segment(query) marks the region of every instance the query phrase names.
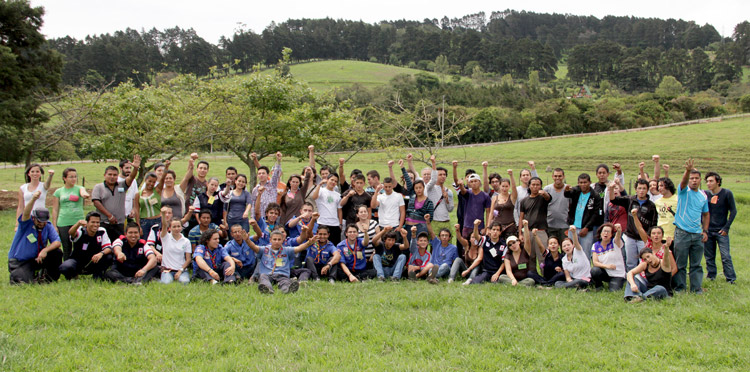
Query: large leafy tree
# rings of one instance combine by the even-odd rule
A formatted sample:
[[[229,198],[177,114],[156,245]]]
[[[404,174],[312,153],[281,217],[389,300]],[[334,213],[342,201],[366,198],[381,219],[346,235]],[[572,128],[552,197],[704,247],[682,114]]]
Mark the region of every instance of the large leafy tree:
[[[26,156],[19,140],[49,120],[49,115],[40,108],[42,101],[40,95],[55,93],[58,89],[62,66],[62,60],[58,53],[48,48],[45,38],[39,31],[42,24],[43,8],[39,7],[32,8],[28,1],[11,0],[0,2],[0,160],[15,162]]]

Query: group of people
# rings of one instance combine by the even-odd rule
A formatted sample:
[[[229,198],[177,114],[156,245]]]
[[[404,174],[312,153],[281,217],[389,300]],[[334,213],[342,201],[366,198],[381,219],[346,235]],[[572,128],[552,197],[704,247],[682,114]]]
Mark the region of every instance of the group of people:
[[[461,281],[465,285],[489,282],[555,288],[625,290],[626,301],[668,297],[675,291],[702,292],[704,254],[708,279],[717,278],[716,249],[718,244],[725,279],[732,284],[736,279],[729,248],[729,230],[737,212],[731,191],[721,187],[723,179],[715,172],[700,173],[689,158],[677,186],[668,176],[669,166],[660,164],[659,155],[653,155],[654,177],[647,175],[642,161],[633,196],[626,195],[624,173],[616,162],[612,181],[607,164],[596,165],[594,183],[588,173],[579,174],[575,185],[566,184],[564,169],[553,169],[553,183],[544,187],[531,160],[516,180],[510,168],[506,177],[488,171],[489,162],[483,162],[481,173],[469,168],[459,178],[458,161],[452,161],[453,186],[446,184],[450,170],[438,166],[433,155],[428,166],[417,173],[410,153],[405,160],[387,162],[388,174],[382,180],[379,171],[352,169],[346,178],[344,159],[340,159],[337,171],[328,165],[316,170],[314,147],[309,147],[309,164],[282,183],[282,153],[275,153],[275,165],[269,170],[252,155],[257,171],[257,185],[248,191],[248,177],[233,167],[226,168],[223,184],[215,177],[208,178],[209,164],[194,153],[189,156],[187,171],[179,184],[169,160],[155,165],[137,185],[136,176],[142,165],[140,156],[106,168],[103,182],[96,184],[90,194],[77,183],[76,169],[68,168],[62,172],[64,185],[55,191],[51,214],[44,204],[55,171],[42,183],[43,168],[35,163],[26,170],[26,183],[20,187],[16,232],[8,257],[11,283],[45,282],[91,274],[93,278],[140,285],[153,279],[165,283],[199,280],[215,283],[257,282],[260,292],[274,293],[274,284],[284,293],[295,291],[307,280],[345,281],[419,279],[432,283]],[[96,209],[85,214],[83,202],[89,198]],[[450,223],[455,210],[457,223]],[[705,179],[707,190],[699,188]],[[400,178],[393,172],[397,164]]]

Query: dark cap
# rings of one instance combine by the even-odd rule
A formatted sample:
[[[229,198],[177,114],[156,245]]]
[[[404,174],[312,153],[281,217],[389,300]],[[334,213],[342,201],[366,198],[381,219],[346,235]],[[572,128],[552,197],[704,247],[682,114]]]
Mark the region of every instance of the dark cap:
[[[50,215],[49,211],[47,208],[41,207],[43,208],[37,208],[32,211],[31,215],[36,221],[40,222],[45,223],[49,221]]]

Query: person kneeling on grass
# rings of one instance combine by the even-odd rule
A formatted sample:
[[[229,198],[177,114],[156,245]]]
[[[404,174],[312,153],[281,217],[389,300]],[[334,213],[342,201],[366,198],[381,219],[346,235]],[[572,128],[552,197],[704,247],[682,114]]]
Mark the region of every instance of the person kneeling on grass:
[[[458,270],[455,270],[453,276],[449,276],[452,270],[451,270],[458,257],[458,248],[454,245],[450,243],[452,236],[450,230],[446,228],[441,229],[437,238],[430,223],[431,217],[428,213],[424,217],[427,222],[426,224],[427,230],[432,248],[432,263],[438,268],[435,278],[437,279],[448,276],[453,280]]]
[[[114,282],[121,282],[130,283],[138,285],[149,281],[158,273],[157,260],[155,255],[151,247],[147,245],[145,240],[140,239],[140,226],[135,222],[131,222],[126,225],[125,235],[115,240],[113,244],[113,249],[115,257],[114,264],[105,272],[105,277]]]
[[[569,235],[573,238],[565,238],[562,244],[562,248],[565,255],[562,260],[564,273],[565,277],[565,281],[557,281],[554,287],[561,288],[575,288],[582,289],[588,286],[591,280],[590,276],[591,268],[588,257],[583,251],[578,239],[577,229],[573,224],[569,228]]]
[[[336,246],[342,257],[339,270],[337,276],[339,280],[343,280],[347,279],[351,282],[355,282],[361,280],[374,278],[377,275],[375,269],[366,269],[367,262],[367,258],[365,254],[365,249],[369,243],[369,233],[366,231],[363,239],[358,238],[359,230],[355,224],[350,224],[346,227],[345,234],[345,239]]]
[[[314,239],[314,244],[308,247],[305,262],[306,268],[311,271],[311,276],[317,281],[322,276],[327,277],[330,283],[334,282],[338,272],[339,263],[341,259],[340,251],[328,240],[329,236],[329,228],[326,226],[320,226]]]
[[[506,246],[508,250],[505,255],[504,261],[505,269],[505,274],[501,274],[497,279],[495,278],[498,274],[493,275],[493,282],[498,281],[501,283],[508,284],[515,286],[519,284],[526,286],[533,286],[536,282],[533,278],[528,276],[529,271],[533,272],[529,267],[533,262],[530,258],[531,248],[528,223],[527,219],[522,221],[523,226],[524,242],[522,250],[521,243],[516,236],[509,236],[506,240]]]
[[[163,251],[160,282],[164,284],[169,284],[176,280],[183,284],[188,284],[190,281],[190,276],[187,270],[192,261],[191,257],[192,249],[190,241],[182,235],[182,223],[180,219],[174,218],[170,221],[162,214],[162,226],[170,225],[170,232],[163,228],[160,233]],[[171,209],[168,207],[163,207],[162,211]]]
[[[671,254],[669,247],[672,242],[671,236],[667,241],[664,251],[664,259],[659,259],[650,248],[644,248],[640,252],[641,263],[627,273],[627,279],[629,286],[625,288],[624,300],[632,302],[640,302],[646,299],[662,299],[672,295],[672,289],[671,285],[672,277],[672,265]],[[640,275],[638,275],[645,272],[645,279]]]
[[[65,276],[68,280],[76,278],[79,274],[92,274],[93,279],[104,279],[104,272],[112,265],[112,248],[110,240],[104,228],[100,227],[101,215],[96,211],[92,211],[87,214],[85,220],[79,221],[70,228],[68,232],[72,240],[72,250],[69,258],[62,263],[59,268],[61,274]]]
[[[220,234],[218,230],[214,229],[209,229],[202,234],[199,241],[200,245],[196,246],[193,256],[193,274],[194,278],[198,278],[215,284],[221,281],[225,284],[230,283],[235,283],[236,279],[235,275],[235,264],[231,257],[227,254],[226,250],[220,243]]]
[[[31,200],[25,204],[22,214],[17,220],[18,224],[16,232],[8,254],[8,266],[11,284],[30,283],[38,276],[40,282],[49,281],[57,281],[60,275],[59,268],[63,255],[60,238],[55,228],[49,220],[49,212],[45,207],[34,209],[34,205],[41,196],[41,191],[35,191],[32,195]]]
[[[271,231],[270,240],[270,245],[258,247],[250,238],[246,241],[252,250],[261,255],[260,260],[260,275],[258,288],[260,292],[270,294],[274,293],[272,285],[274,283],[278,284],[278,288],[284,293],[291,293],[296,292],[299,288],[299,283],[296,278],[290,278],[290,267],[294,260],[295,254],[303,251],[313,244],[314,237],[304,243],[294,247],[283,247],[285,236],[283,229]]]
[[[431,284],[436,284],[439,282],[435,278],[439,267],[431,263],[431,254],[426,250],[429,243],[428,235],[426,232],[422,232],[417,235],[417,229],[416,225],[411,227],[412,238],[410,244],[410,256],[407,269],[409,280],[416,280],[427,276],[427,281]]]
[[[257,264],[256,255],[251,249],[247,242],[250,238],[248,233],[243,228],[241,224],[236,224],[231,227],[231,233],[232,239],[226,244],[225,248],[228,254],[234,262],[236,267],[235,274],[237,280],[248,279],[252,276]]]
[[[401,229],[400,232],[402,238],[403,244],[397,244],[398,235],[391,226],[386,226],[381,232],[381,234],[376,234],[373,240],[373,244],[376,253],[373,256],[373,263],[379,280],[384,281],[386,277],[393,281],[397,281],[401,279],[403,269],[406,264],[407,260],[405,253],[409,248],[409,244],[407,238],[407,233],[405,229]],[[385,237],[381,243],[381,236]]]
[[[591,277],[594,283],[596,289],[602,289],[604,280],[609,282],[609,290],[612,292],[621,290],[625,282],[625,277],[626,273],[624,260],[622,254],[622,249],[623,241],[621,240],[622,228],[620,224],[613,225],[610,223],[606,223],[598,229],[597,234],[601,238],[592,245],[592,261],[594,266],[591,270]],[[613,239],[613,230],[617,230]]]

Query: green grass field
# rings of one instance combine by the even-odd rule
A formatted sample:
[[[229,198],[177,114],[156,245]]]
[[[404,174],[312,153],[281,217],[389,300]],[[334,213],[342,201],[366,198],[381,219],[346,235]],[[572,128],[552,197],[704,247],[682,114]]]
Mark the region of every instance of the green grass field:
[[[566,168],[569,181],[582,171],[592,172],[596,163],[622,161],[628,180],[635,178],[637,162],[657,153],[672,167],[671,177],[677,179],[685,157],[694,156],[701,170],[716,169],[724,176],[724,186],[735,191],[740,211],[731,231],[733,258],[739,279],[734,287],[724,283],[722,275],[716,282],[704,282],[705,295],[680,295],[665,301],[633,305],[622,302],[622,293],[591,293],[491,285],[464,287],[458,284],[431,286],[422,282],[340,284],[312,283],[293,295],[261,296],[254,286],[212,286],[201,283],[165,286],[155,283],[141,287],[97,283],[87,279],[41,286],[9,287],[7,270],[0,270],[0,369],[5,370],[292,370],[445,370],[667,370],[674,371],[747,370],[750,365],[748,326],[750,302],[748,243],[750,232],[749,119],[630,133],[440,150],[438,157],[443,165],[454,158],[460,160],[460,172],[469,166],[479,170],[481,160],[489,160],[491,170],[520,169],[527,160],[536,160],[543,179],[552,180],[545,167]],[[357,154],[347,166],[347,172],[353,168],[386,170],[385,160],[405,155],[406,149],[397,152]],[[0,212],[0,237],[6,250],[12,239],[13,211]],[[15,190],[20,183],[21,169],[4,169],[0,171],[0,188]],[[88,183],[101,180],[104,164],[76,164]],[[221,175],[228,164],[242,164],[234,159],[212,159],[210,175]],[[285,160],[285,174],[298,171],[302,164]],[[179,176],[186,168],[182,159],[174,167]]]

